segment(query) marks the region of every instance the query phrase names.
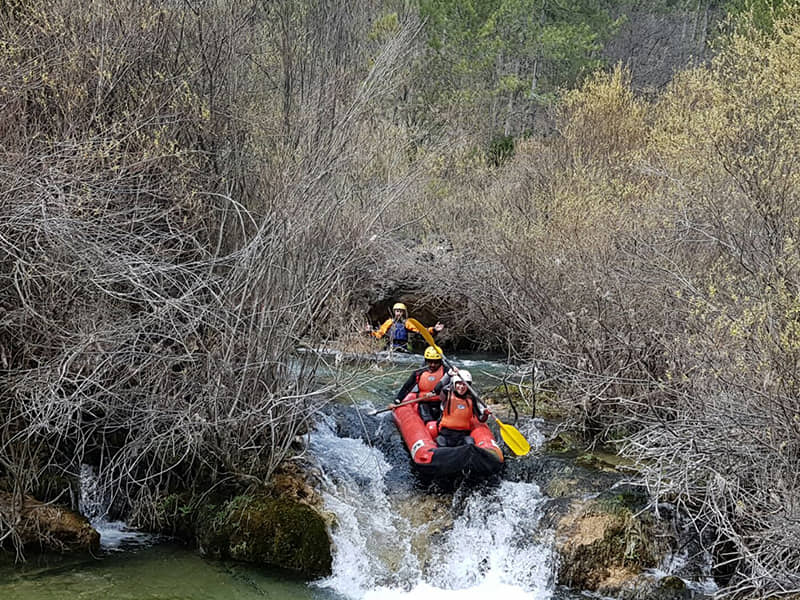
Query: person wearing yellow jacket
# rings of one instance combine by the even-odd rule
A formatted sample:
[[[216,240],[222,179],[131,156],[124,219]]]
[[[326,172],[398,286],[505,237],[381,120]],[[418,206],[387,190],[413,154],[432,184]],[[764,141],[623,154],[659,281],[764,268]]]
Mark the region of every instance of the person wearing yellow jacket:
[[[393,317],[387,320],[376,330],[369,329],[369,333],[376,338],[380,339],[388,334],[388,345],[390,348],[408,351],[408,332],[419,333],[418,329],[407,322],[408,317],[406,305],[398,302],[393,305]],[[434,336],[444,328],[443,324],[437,321],[435,325],[426,329]]]

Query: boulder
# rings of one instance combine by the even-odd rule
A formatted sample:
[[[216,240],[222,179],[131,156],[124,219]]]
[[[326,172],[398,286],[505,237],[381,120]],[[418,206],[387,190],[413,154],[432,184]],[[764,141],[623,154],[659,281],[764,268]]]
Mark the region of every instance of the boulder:
[[[12,494],[0,490],[0,519],[15,530],[17,543],[28,550],[63,552],[68,551],[93,551],[99,547],[100,535],[84,516],[63,506],[41,502],[29,496],[24,496],[21,501],[15,502]],[[5,542],[6,546],[10,545],[12,538],[8,537]]]
[[[631,499],[623,494],[605,494],[593,500],[573,502],[568,512],[559,519],[556,529],[556,549],[559,555],[558,583],[571,587],[594,591],[608,596],[625,597],[625,591],[637,589],[641,592],[644,582],[642,578],[643,570],[656,567],[668,551],[670,535],[665,526],[657,521],[646,511],[634,511],[629,503]],[[662,594],[658,597],[681,598],[684,590],[674,589],[674,595]],[[658,590],[665,593],[671,590]]]
[[[302,471],[285,467],[274,476],[271,486],[235,494],[218,495],[199,504],[187,493],[168,496],[161,504],[161,514],[164,526],[161,530],[195,542],[201,554],[219,558],[229,558],[293,571],[306,578],[316,578],[330,574],[332,564],[331,539],[327,529],[334,517],[323,511],[320,497],[307,482]]]
[[[227,558],[277,567],[294,571],[306,577],[313,578],[329,575],[331,571],[331,540],[328,533],[326,519],[312,507],[289,498],[273,497],[267,494],[239,495],[219,505],[208,505],[199,511],[195,529],[198,546],[203,554],[221,558]]]

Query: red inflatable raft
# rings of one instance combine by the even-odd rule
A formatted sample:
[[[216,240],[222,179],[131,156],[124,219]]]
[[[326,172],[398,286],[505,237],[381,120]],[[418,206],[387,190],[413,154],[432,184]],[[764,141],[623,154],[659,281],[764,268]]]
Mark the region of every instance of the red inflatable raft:
[[[417,470],[424,475],[434,477],[448,477],[463,475],[473,478],[485,477],[499,472],[503,465],[503,454],[488,426],[473,416],[470,435],[475,443],[452,447],[439,447],[435,440],[438,433],[435,422],[429,423],[430,428],[425,424],[419,414],[417,402],[393,409],[394,419]],[[412,400],[417,396],[412,392],[403,401]]]

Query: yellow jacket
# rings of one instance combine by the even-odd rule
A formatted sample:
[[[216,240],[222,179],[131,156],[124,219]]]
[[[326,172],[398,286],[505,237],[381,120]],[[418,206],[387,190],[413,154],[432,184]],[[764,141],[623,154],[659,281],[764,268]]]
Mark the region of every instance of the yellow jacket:
[[[388,318],[376,331],[372,331],[371,334],[375,337],[379,339],[383,337],[387,332],[393,323],[395,321],[391,318]],[[406,320],[405,324],[405,328],[410,332],[419,333],[418,329],[410,324]],[[434,327],[427,327],[427,330],[432,334],[434,334]]]

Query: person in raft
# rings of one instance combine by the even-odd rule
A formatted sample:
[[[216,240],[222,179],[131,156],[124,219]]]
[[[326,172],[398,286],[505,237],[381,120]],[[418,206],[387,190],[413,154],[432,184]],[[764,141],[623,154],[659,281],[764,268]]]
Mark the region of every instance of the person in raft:
[[[472,382],[472,377],[469,371],[461,369],[448,374],[447,381],[445,377],[437,386],[440,390],[441,410],[441,416],[436,444],[441,447],[456,446],[467,444],[474,444],[474,439],[470,436],[472,416],[476,416],[481,423],[486,422],[490,412],[470,390],[469,386]]]
[[[425,350],[423,355],[427,366],[414,370],[398,392],[394,401],[396,405],[403,401],[408,394],[412,392],[416,393],[418,398],[428,396],[428,401],[421,401],[417,403],[420,416],[425,423],[437,421],[441,415],[440,397],[438,393],[434,394],[435,387],[445,375],[445,370],[443,366],[443,356],[441,350],[438,346],[428,346]]]
[[[398,349],[404,351],[409,351],[408,343],[409,341],[408,336],[409,332],[419,333],[416,327],[407,323],[408,315],[406,305],[398,302],[393,305],[393,317],[387,320],[376,330],[369,328],[368,333],[379,339],[388,333],[388,346],[393,349]],[[443,329],[444,325],[438,322],[434,326],[426,328],[434,336]]]

